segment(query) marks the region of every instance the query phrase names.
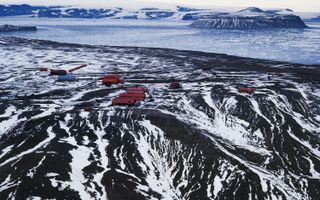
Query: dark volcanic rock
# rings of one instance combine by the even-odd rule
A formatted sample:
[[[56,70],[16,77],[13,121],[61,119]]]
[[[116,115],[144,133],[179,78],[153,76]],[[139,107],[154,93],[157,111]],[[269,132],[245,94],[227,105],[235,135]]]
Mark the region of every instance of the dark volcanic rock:
[[[320,66],[304,66],[296,64],[236,57],[219,54],[151,48],[93,46],[14,38],[0,38],[0,54],[2,61],[0,68],[0,199],[105,199],[116,200],[139,199],[239,199],[243,200],[260,199],[286,199],[301,200],[318,199],[320,192]],[[146,100],[138,107],[111,106],[111,100],[127,89],[138,85],[150,89]],[[66,70],[87,62],[95,63],[74,73],[78,81],[69,83],[56,82],[54,77],[45,72],[38,71],[37,67],[56,65]],[[106,73],[117,73],[125,77],[125,84],[106,87],[98,80]],[[257,90],[252,94],[240,93],[238,87],[253,87]],[[180,82],[182,87],[178,89],[169,89],[172,79]],[[35,66],[33,59],[37,60],[40,66]],[[89,112],[83,109],[88,106],[92,107]]]
[[[37,27],[33,26],[19,26],[7,25],[3,25],[1,26],[0,24],[0,32],[7,32],[22,31],[37,31]]]

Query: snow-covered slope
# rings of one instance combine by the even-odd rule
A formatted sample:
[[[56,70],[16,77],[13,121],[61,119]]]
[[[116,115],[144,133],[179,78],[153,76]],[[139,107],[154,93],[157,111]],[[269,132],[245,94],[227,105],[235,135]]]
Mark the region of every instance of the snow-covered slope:
[[[101,18],[124,19],[159,19],[192,20],[211,17],[220,14],[228,14],[233,15],[234,8],[195,8],[183,6],[175,6],[171,4],[164,4],[166,5],[150,3],[150,7],[148,3],[141,4],[141,2],[136,6],[124,6],[124,4],[113,2],[114,3],[108,2],[107,6],[99,7],[95,6],[91,7],[81,7],[81,5],[75,6],[33,6],[25,4],[19,5],[0,5],[0,17],[7,16],[24,16],[37,17],[60,18],[64,17],[67,18]],[[284,15],[293,14],[301,16],[305,20],[317,19],[320,15],[319,13],[295,13],[289,9],[268,10],[264,11],[258,8],[251,7],[251,8],[242,10],[241,12],[236,13],[236,15],[248,16],[253,15],[257,16],[258,13],[265,15],[265,13],[274,14],[280,14]]]
[[[131,48],[59,44],[53,42],[11,38],[0,38],[0,78],[1,84],[0,101],[0,195],[2,199],[114,199],[189,199],[288,199],[297,200],[318,199],[320,190],[320,105],[319,66],[304,66],[292,64],[242,58],[223,55],[165,49]],[[111,99],[128,88],[137,85],[148,87],[150,91],[148,98],[138,107],[111,107]],[[73,73],[79,81],[68,83],[58,82],[46,72],[39,72],[38,67],[69,69],[85,62],[89,66]],[[118,73],[125,77],[125,84],[108,87],[101,84],[100,77],[109,73]],[[167,87],[172,79],[181,80],[182,88],[173,91]],[[256,87],[256,92],[252,95],[238,92],[238,87]],[[93,104],[92,112],[84,112],[84,106]]]
[[[253,29],[276,28],[305,28],[307,27],[301,19],[300,17],[292,14],[287,14],[291,12],[285,12],[276,10],[272,11],[264,11],[258,8],[251,7],[234,13],[222,14],[218,14],[204,18],[199,19],[192,23],[191,27],[199,28],[220,29]]]
[[[69,6],[59,6],[49,7],[41,6],[19,5],[0,5],[0,16],[15,16],[24,15],[34,17],[62,18],[100,18],[123,19],[180,19],[183,17],[184,13],[195,12],[196,9],[194,9],[183,7],[176,7],[173,9],[147,7],[139,9],[124,9],[119,7],[101,8],[85,8]]]

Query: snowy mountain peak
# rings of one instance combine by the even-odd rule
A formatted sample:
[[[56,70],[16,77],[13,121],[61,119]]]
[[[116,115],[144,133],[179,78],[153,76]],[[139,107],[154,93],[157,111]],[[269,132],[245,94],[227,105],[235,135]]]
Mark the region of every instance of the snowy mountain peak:
[[[294,15],[294,11],[290,9],[278,9],[274,10],[266,10],[265,12],[272,14],[287,15]]]
[[[254,13],[264,13],[264,11],[259,8],[255,7],[249,7],[244,9],[237,12],[239,13],[246,12],[247,13],[251,13],[249,12]]]
[[[267,10],[263,10],[259,8],[255,7],[248,7],[248,8],[241,10],[235,13],[231,13],[231,15],[238,15],[242,16],[245,15],[250,16],[273,15],[293,15],[294,13],[294,11],[290,9],[283,9]]]
[[[204,9],[202,9],[193,8],[182,6],[177,6],[177,11],[184,12],[185,12],[200,11]]]

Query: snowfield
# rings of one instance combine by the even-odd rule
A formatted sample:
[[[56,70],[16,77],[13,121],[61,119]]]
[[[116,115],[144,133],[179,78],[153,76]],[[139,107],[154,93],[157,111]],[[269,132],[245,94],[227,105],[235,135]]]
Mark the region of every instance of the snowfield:
[[[251,59],[217,54],[156,48],[120,47],[96,46],[59,43],[39,40],[12,38],[0,38],[0,84],[0,197],[6,199],[187,199],[292,199],[297,200],[318,199],[320,191],[320,66],[302,66],[297,64]],[[149,89],[148,98],[139,106],[132,107],[120,106],[111,106],[111,99],[133,86],[143,86]],[[68,70],[83,63],[89,65],[73,73],[77,78],[77,82],[57,82],[57,77],[39,71],[40,67]],[[125,78],[125,83],[108,87],[101,84],[100,78],[106,74],[119,74]],[[238,87],[252,87],[256,89],[255,94],[238,93]],[[177,79],[183,86],[179,89],[169,89],[169,82]],[[93,107],[89,113],[83,109],[89,102]]]

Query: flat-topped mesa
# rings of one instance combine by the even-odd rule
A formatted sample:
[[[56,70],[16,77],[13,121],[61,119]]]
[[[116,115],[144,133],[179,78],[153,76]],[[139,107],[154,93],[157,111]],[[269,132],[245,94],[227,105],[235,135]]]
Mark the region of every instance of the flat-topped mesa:
[[[226,14],[219,14],[196,20],[189,26],[197,28],[218,29],[240,29],[244,30],[253,29],[259,29],[282,28],[293,28],[300,29],[307,28],[306,24],[302,20],[299,16],[294,15],[288,10],[284,12],[277,10],[270,10],[264,11],[258,8],[253,8],[251,7],[234,13]]]
[[[9,25],[5,24],[7,25],[0,25],[0,32],[6,32],[21,31],[37,31],[37,27],[33,26],[19,26]]]

